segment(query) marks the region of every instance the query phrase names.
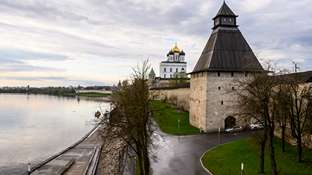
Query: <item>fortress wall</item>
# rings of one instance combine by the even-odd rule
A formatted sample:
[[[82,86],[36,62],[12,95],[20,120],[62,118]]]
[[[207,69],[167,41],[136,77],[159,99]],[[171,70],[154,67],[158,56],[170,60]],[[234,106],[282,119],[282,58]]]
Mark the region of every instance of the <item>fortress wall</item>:
[[[178,88],[174,89],[163,89],[151,90],[151,94],[153,95],[155,99],[160,100],[165,100],[172,104],[174,104],[179,108],[186,111],[189,111],[190,106],[189,104],[190,88]]]

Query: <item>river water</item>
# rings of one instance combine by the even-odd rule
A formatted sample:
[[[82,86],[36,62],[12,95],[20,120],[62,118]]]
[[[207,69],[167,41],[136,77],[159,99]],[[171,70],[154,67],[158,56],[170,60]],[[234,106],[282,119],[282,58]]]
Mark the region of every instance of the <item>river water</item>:
[[[43,160],[52,155],[64,149],[80,139],[95,126],[96,121],[94,115],[95,111],[100,110],[104,111],[109,109],[109,104],[104,102],[99,102],[87,100],[78,100],[74,98],[58,97],[55,96],[41,95],[3,94],[0,94],[0,174],[10,174],[9,172],[17,171],[15,167],[25,167],[26,163],[30,162],[34,163]]]

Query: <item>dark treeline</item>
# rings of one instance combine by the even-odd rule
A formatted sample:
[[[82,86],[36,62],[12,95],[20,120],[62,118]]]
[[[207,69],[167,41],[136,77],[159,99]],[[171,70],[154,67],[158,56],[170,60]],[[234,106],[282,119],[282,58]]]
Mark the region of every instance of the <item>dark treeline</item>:
[[[74,97],[76,94],[75,90],[71,87],[39,87],[41,88],[33,87],[29,87],[31,88],[25,87],[13,87],[11,88],[0,88],[0,93],[16,93],[33,94],[45,94],[50,95],[65,96],[69,96]]]

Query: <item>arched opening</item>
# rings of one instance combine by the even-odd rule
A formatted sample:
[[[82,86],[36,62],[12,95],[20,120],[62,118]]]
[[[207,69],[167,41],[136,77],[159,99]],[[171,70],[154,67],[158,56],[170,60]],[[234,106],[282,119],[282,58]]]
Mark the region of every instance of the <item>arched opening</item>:
[[[234,128],[232,127],[236,126],[236,119],[234,117],[230,116],[229,116],[225,119],[224,123],[225,121],[225,128],[223,129]]]

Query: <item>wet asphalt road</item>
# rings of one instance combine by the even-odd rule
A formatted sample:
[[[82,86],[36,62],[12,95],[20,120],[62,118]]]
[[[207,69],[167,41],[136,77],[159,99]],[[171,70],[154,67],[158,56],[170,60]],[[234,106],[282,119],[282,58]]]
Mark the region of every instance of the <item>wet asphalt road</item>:
[[[158,131],[154,134],[156,148],[153,149],[153,153],[157,160],[151,160],[153,175],[206,175],[208,174],[202,167],[200,163],[200,158],[205,151],[219,144],[219,137],[217,133],[211,134],[204,134],[189,136],[173,136],[162,133]],[[251,135],[251,132],[241,132],[243,133],[229,134],[221,134],[221,143],[232,141],[241,138],[246,137]]]

